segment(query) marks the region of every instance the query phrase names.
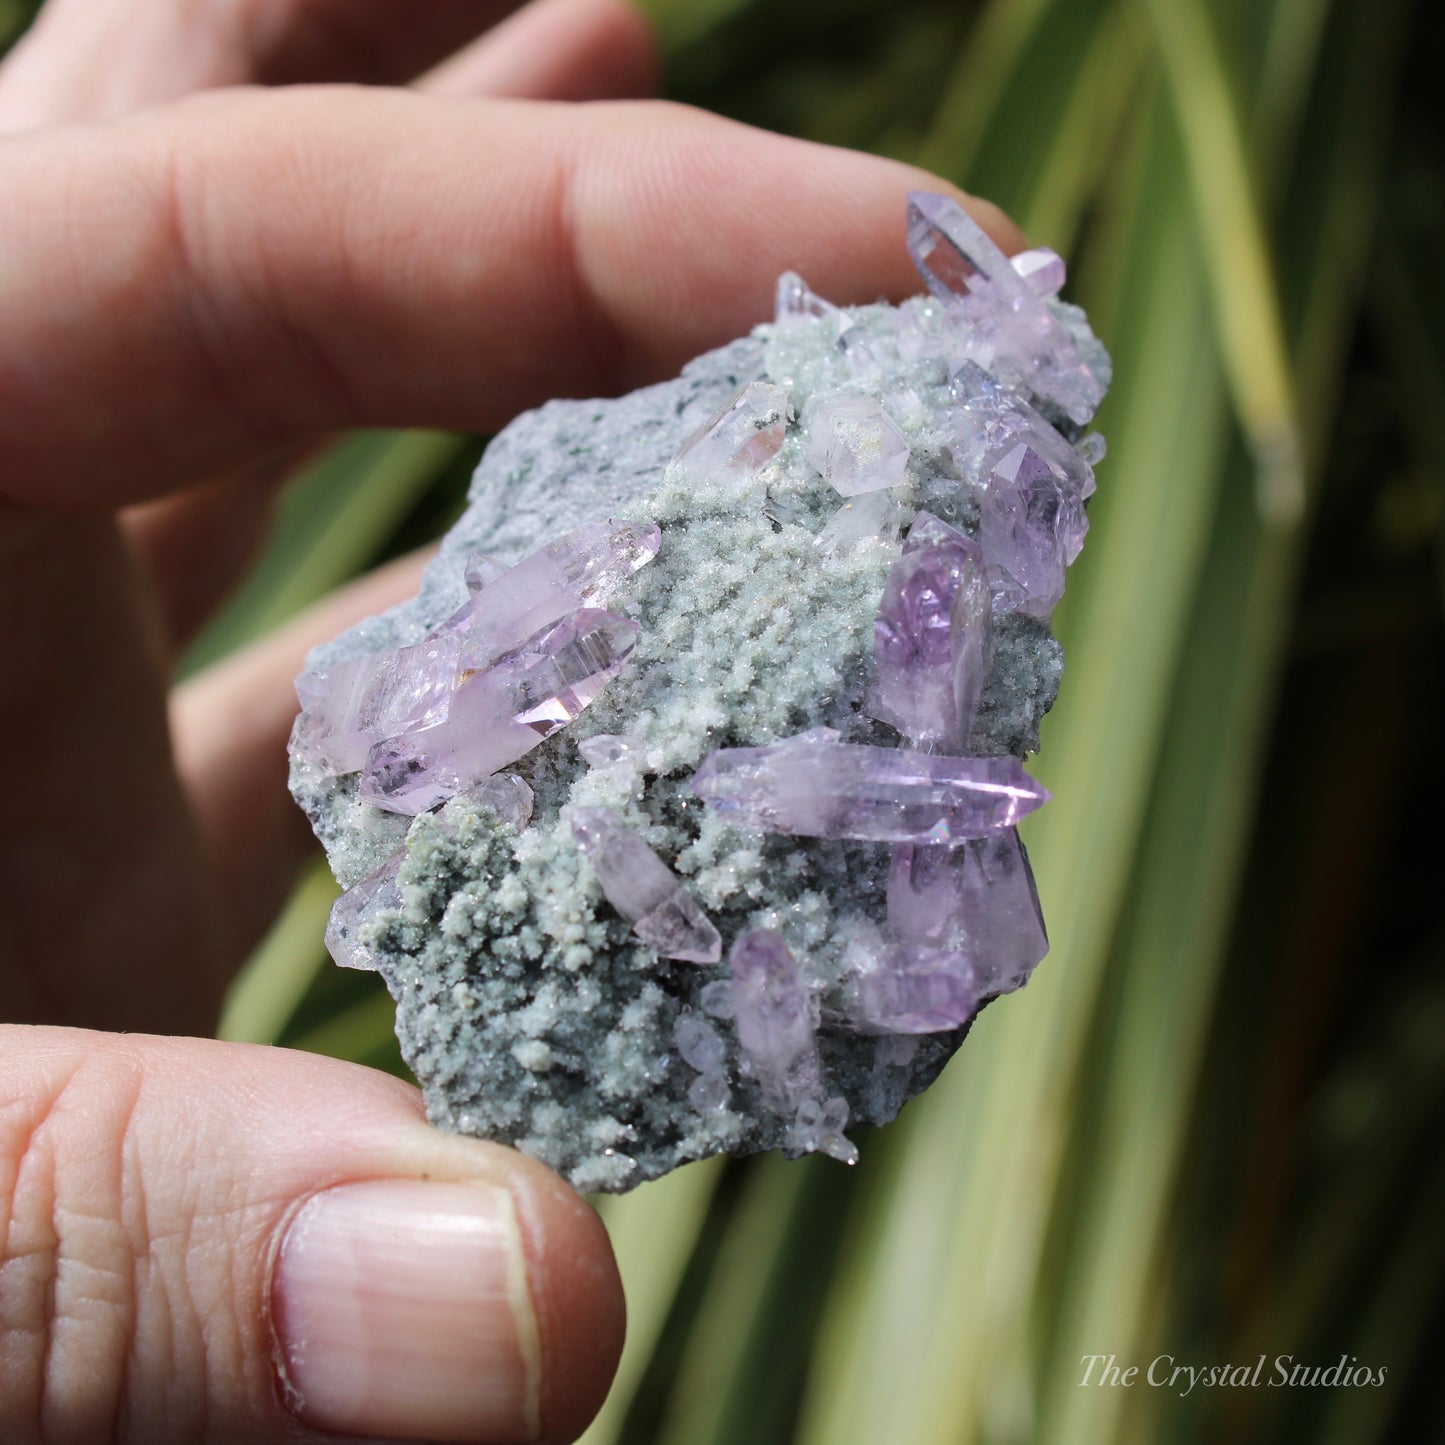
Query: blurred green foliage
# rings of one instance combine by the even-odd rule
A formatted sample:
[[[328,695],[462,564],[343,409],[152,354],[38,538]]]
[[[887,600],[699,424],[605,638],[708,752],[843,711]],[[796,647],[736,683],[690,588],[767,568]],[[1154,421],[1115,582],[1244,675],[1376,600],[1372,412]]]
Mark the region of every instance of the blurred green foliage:
[[[1057,795],[1028,834],[1055,948],[1029,988],[987,1010],[939,1085],[889,1129],[862,1139],[863,1163],[851,1174],[826,1161],[712,1161],[602,1205],[629,1288],[630,1336],[618,1382],[588,1445],[945,1445],[1116,1441],[1365,1442],[1438,1439],[1445,1260],[1445,932],[1436,899],[1442,874],[1440,714],[1445,647],[1445,149],[1423,4],[1394,0],[647,0],[665,43],[670,94],[762,125],[913,160],[994,199],[1071,259],[1071,287],[1116,355],[1117,384],[1099,420],[1110,439],[1089,544],[1056,620],[1070,666],[1036,769]],[[262,566],[187,661],[195,668],[241,645],[352,573],[447,523],[479,443],[427,434],[350,440],[293,486]],[[377,981],[324,968],[319,936],[334,888],[318,862],[237,987],[224,1027],[229,1036],[289,1042],[402,1070]],[[1333,1363],[1343,1355],[1388,1375],[1380,1389],[1081,1387],[1085,1355],[1132,1364]],[[32,7],[0,0],[0,34]]]

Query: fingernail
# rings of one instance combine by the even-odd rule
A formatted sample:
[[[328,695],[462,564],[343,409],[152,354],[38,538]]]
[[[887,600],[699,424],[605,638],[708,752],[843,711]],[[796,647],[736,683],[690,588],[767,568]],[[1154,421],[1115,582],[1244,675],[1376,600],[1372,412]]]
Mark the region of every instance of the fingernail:
[[[280,1247],[272,1282],[271,1310],[284,1392],[289,1407],[307,1424],[324,1430],[436,1441],[501,1442],[532,1440],[538,1433],[539,1340],[513,1198],[505,1190],[489,1185],[411,1181],[370,1181],[341,1186],[315,1196],[295,1216]]]

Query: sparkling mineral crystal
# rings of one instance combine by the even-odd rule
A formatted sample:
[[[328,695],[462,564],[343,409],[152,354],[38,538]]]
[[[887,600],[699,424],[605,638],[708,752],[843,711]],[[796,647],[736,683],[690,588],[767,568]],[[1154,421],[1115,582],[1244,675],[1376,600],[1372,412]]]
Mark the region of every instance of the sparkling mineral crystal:
[[[722,948],[720,933],[691,893],[654,851],[622,822],[619,813],[606,809],[579,807],[572,811],[571,827],[574,838],[591,864],[605,898],[631,923],[638,938],[662,957],[698,963],[715,963],[721,958]]]
[[[531,819],[534,803],[534,794],[526,780],[514,774],[496,774],[469,788],[463,796],[467,800],[496,814],[499,819],[516,831],[521,831]]]
[[[606,768],[630,761],[636,752],[624,737],[608,734],[597,734],[578,742],[578,752],[591,768]]]
[[[785,437],[788,411],[787,394],[781,387],[756,380],[746,385],[680,448],[673,465],[694,483],[741,481],[757,472],[779,451]]]
[[[944,196],[915,192],[909,196],[908,242],[915,263],[934,294],[947,301],[971,301],[966,321],[980,355],[989,356],[1076,423],[1083,426],[1094,416],[1104,391],[1063,328],[1034,289],[958,202]]]
[[[978,1007],[980,996],[970,959],[960,949],[895,944],[885,950],[873,969],[859,977],[856,1021],[864,1030],[877,1033],[923,1034],[955,1029],[968,1020]]]
[[[302,745],[333,773],[354,772],[362,766],[370,749],[381,739],[434,726],[446,719],[458,669],[461,644],[453,637],[434,637],[394,651],[366,655],[298,679],[297,691],[306,710],[300,730]]]
[[[1021,443],[1000,459],[993,469],[981,507],[979,540],[993,573],[995,605],[1000,611],[1018,610],[1046,620],[1063,595],[1068,558],[1081,544],[1085,525],[1081,506],[1066,491],[1054,470],[1032,447]]]
[[[445,724],[377,744],[369,753],[361,781],[360,796],[378,808],[410,815],[426,811],[520,758],[586,708],[621,669],[633,650],[639,628],[635,622],[598,609],[580,609],[486,670],[472,675],[456,689]]]
[[[873,628],[878,670],[880,717],[894,725],[914,746],[951,752],[963,750],[987,674],[991,636],[991,605],[982,549],[978,543],[926,513],[917,515],[900,559],[891,569]]]
[[[888,923],[896,937],[908,946],[959,949],[968,960],[980,993],[990,995],[1021,986],[1048,951],[1048,939],[1028,857],[1014,829],[1005,829],[955,849],[901,845],[895,850],[887,892]]]
[[[324,936],[325,945],[333,960],[340,966],[353,969],[375,971],[379,966],[377,957],[369,943],[363,940],[362,929],[380,910],[400,908],[402,900],[397,878],[405,857],[405,848],[389,855],[377,869],[342,893],[332,906]]]
[[[997,461],[1022,443],[1047,460],[1069,496],[1080,504],[1093,494],[1096,486],[1090,455],[1095,450],[1086,436],[1077,449],[1030,404],[997,381],[971,360],[965,360],[955,371],[949,386],[959,406],[952,418],[953,439],[950,448],[962,476],[975,487],[984,485]]]
[[[660,529],[654,524],[612,520],[575,529],[479,586],[464,606],[443,624],[442,634],[460,639],[462,669],[475,670],[485,667],[572,612],[606,603],[629,577],[656,556],[661,542]]]
[[[1011,257],[1011,266],[1026,282],[1035,295],[1042,297],[1056,295],[1064,286],[1066,278],[1066,268],[1064,260],[1057,252],[1045,247],[1028,249]]]
[[[839,308],[813,293],[801,276],[788,270],[780,275],[776,284],[775,303],[775,319],[780,322],[796,319],[814,319],[838,314]]]
[[[845,394],[821,398],[809,409],[807,454],[810,462],[839,493],[846,497],[898,486],[903,480],[910,452],[907,437],[873,397]]]
[[[816,543],[819,553],[825,557],[849,550],[868,542],[894,543],[899,536],[906,514],[891,490],[879,490],[852,498],[839,508],[817,536]]]
[[[1049,799],[1046,791],[1026,775],[1013,757],[951,757],[803,737],[768,746],[714,750],[693,776],[692,787],[707,803],[733,819],[775,834],[894,842],[956,843],[1013,825]]]
[[[487,585],[493,582],[508,570],[507,566],[488,554],[480,552],[474,552],[468,557],[464,572],[464,581],[470,594],[474,594]]]
[[[761,1085],[765,1096],[780,1112],[792,1113],[805,1098],[817,1097],[820,1089],[819,1059],[809,997],[796,962],[784,939],[774,930],[758,929],[739,934],[728,952],[737,1038]]]

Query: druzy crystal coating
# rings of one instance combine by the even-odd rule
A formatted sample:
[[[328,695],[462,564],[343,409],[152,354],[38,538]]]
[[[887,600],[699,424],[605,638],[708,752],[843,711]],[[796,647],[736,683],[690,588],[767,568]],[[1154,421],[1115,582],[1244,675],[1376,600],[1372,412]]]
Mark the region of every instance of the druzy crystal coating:
[[[954,757],[921,753],[907,749],[866,746],[800,736],[771,746],[715,750],[693,776],[693,788],[707,803],[730,817],[769,832],[810,837],[949,844],[983,836],[994,829],[1010,827],[1048,800],[1048,793],[1027,775],[1013,757]]]
[[[679,379],[614,401],[554,402],[503,431],[484,458],[468,512],[444,544],[418,599],[319,652],[297,688],[304,709],[292,737],[293,779],[346,885],[326,933],[337,962],[379,971],[398,1000],[398,1033],[437,1124],[515,1144],[589,1190],[624,1190],[690,1159],[769,1148],[856,1159],[846,1128],[885,1122],[944,1065],[981,1005],[1025,983],[1049,946],[1019,823],[1048,797],[1023,769],[1062,667],[1049,619],[1083,543],[1103,438],[1086,431],[1110,368],[1078,309],[1056,299],[1066,268],[1047,248],[1006,258],[951,199],[914,196],[907,238],[930,291],[899,306],[835,307],[791,271],[778,279],[775,316],[753,335],[692,362]]]

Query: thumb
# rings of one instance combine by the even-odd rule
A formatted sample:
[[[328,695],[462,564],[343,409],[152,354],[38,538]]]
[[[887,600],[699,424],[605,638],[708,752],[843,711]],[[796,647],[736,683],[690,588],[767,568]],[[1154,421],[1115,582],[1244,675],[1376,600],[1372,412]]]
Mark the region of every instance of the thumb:
[[[616,1268],[600,1221],[578,1195],[543,1167],[507,1149],[430,1130],[415,1089],[357,1066],[265,1047],[0,1025],[0,1438],[8,1442],[312,1441],[328,1430],[395,1438],[478,1442],[575,1439],[602,1400],[620,1349],[624,1311]]]

